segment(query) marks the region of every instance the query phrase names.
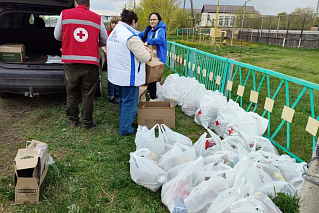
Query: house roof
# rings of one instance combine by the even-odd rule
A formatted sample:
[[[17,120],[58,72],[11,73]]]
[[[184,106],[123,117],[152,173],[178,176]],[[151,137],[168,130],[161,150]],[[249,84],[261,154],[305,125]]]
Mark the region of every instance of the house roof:
[[[219,5],[219,13],[230,13],[237,12],[239,8],[241,8],[244,6],[230,5]],[[210,5],[204,4],[202,8],[201,13],[216,13],[217,11],[217,5]],[[257,13],[259,12],[255,10],[254,6],[246,6],[246,12]]]
[[[194,13],[197,14],[201,14],[202,9],[194,9]],[[185,11],[190,11],[191,13],[191,9],[185,9]]]

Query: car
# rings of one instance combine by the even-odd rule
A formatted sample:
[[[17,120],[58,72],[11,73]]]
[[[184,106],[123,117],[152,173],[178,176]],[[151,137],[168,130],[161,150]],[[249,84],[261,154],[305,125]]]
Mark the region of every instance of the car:
[[[12,94],[23,94],[26,96],[33,97],[41,94],[66,93],[63,74],[63,64],[59,60],[48,63],[48,58],[61,57],[61,41],[57,41],[54,37],[54,29],[58,18],[62,10],[74,7],[74,0],[7,0],[0,3],[0,45],[13,44],[24,44],[26,56],[24,63],[15,63],[0,61],[0,97],[8,97]],[[94,96],[100,96],[102,93],[102,82],[101,78],[102,66],[105,61],[104,53],[100,49],[100,69],[99,82]],[[39,18],[41,19],[39,24]]]

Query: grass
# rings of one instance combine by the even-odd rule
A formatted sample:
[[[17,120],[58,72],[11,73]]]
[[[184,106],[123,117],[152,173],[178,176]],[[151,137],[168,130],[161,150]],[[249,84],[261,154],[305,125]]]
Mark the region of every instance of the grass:
[[[283,48],[278,46],[255,43],[250,46],[248,44],[241,46],[236,45],[232,46],[221,46],[221,48],[206,44],[193,43],[186,41],[181,41],[181,36],[174,36],[170,35],[170,39],[174,40],[178,43],[207,52],[224,57],[231,58],[249,64],[268,69],[302,79],[315,83],[319,82],[319,76],[316,69],[319,67],[319,61],[315,59],[319,57],[319,50],[313,50],[290,48]],[[311,157],[313,138],[305,129],[311,112],[309,91],[308,89],[297,105],[293,121],[290,126],[290,145],[289,150],[307,162]],[[271,126],[270,131],[270,135],[275,132],[281,121],[281,115],[284,105],[287,105],[285,84],[284,83],[276,97],[273,111],[270,115],[266,114],[266,118],[270,120]],[[258,99],[258,106],[255,112],[263,115],[265,99],[268,95],[267,80],[265,79],[260,89]],[[289,104],[291,107],[304,87],[293,83],[289,83]],[[252,73],[247,82],[244,95],[242,101],[242,106],[245,110],[250,104],[249,98],[250,90],[254,90],[253,85]],[[274,140],[284,147],[287,147],[287,128],[284,123]],[[275,77],[270,77],[270,95],[273,96],[280,83],[280,79]],[[236,101],[237,97],[236,91],[240,80],[238,72],[237,72],[233,82],[233,90],[230,97]],[[318,117],[319,91],[314,91],[314,109]],[[262,73],[255,71],[256,85],[257,89],[262,78]],[[242,82],[244,82],[248,73],[249,69],[242,67]],[[215,83],[209,82],[206,87],[216,89]],[[184,75],[183,66],[177,66],[175,68]],[[194,72],[190,73],[203,81],[203,77]],[[201,57],[196,55],[197,62],[200,64]],[[202,64],[202,68],[208,65]],[[253,110],[254,104],[249,110]],[[235,65],[233,71],[237,70]],[[177,51],[181,51],[179,48]]]
[[[0,116],[0,142],[1,154],[0,161],[2,168],[0,175],[0,209],[4,212],[133,212],[168,212],[167,208],[161,202],[160,190],[154,193],[147,189],[134,183],[130,178],[129,163],[129,153],[135,151],[134,136],[123,137],[118,134],[118,107],[108,102],[106,91],[104,91],[102,97],[95,101],[94,117],[97,121],[97,127],[87,132],[80,128],[70,129],[69,124],[65,116],[66,107],[64,95],[41,96],[35,100],[23,97],[15,97],[11,99],[0,99],[0,105],[4,106],[3,112],[7,112],[7,117]],[[279,47],[257,44],[253,47],[245,46],[223,47],[222,49],[214,48],[208,45],[200,45],[179,41],[182,43],[209,52],[219,55],[234,58],[243,62],[293,75],[315,82],[319,80],[315,70],[319,64],[318,59],[318,51],[314,50],[283,49]],[[49,143],[49,152],[56,161],[56,165],[60,172],[59,176],[50,168],[41,201],[38,205],[26,205],[18,206],[14,205],[14,188],[12,179],[14,172],[13,161],[18,148],[23,148],[27,139],[33,139]],[[180,107],[176,107],[176,131],[187,136],[195,142],[205,130],[196,124],[192,118],[185,116]],[[310,149],[301,143],[299,149],[305,152],[305,157],[309,156]],[[19,113],[11,112],[6,106],[20,109]],[[303,116],[302,111],[309,112],[302,106],[298,111]],[[166,66],[164,77],[171,73]],[[295,63],[292,59],[300,63]]]

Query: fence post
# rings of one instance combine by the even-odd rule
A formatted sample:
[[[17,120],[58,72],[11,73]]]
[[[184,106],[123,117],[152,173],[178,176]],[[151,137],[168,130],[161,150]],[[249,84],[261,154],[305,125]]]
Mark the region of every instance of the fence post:
[[[181,28],[182,30],[182,39],[180,40],[183,40],[183,28]]]
[[[265,17],[262,17],[261,28],[260,34],[260,38],[262,38],[262,37],[263,23],[264,19],[263,18]]]
[[[287,28],[286,37],[284,38],[282,47],[285,47],[285,44],[288,37],[289,27],[291,19],[291,15],[288,16],[288,21]]]
[[[302,37],[303,32],[306,19],[307,14],[304,15],[303,25],[302,23],[302,28],[299,41],[298,48],[299,49],[301,45]]]
[[[201,43],[201,29],[200,27],[200,31],[199,35],[200,39],[199,38],[199,43]]]
[[[188,27],[187,30],[187,41],[188,41],[189,29]]]
[[[268,44],[269,38],[270,33],[271,29],[272,16],[268,16],[270,17],[269,22],[269,29],[267,37],[266,44]]]
[[[176,32],[177,34],[178,37],[178,27]]]
[[[195,26],[192,31],[193,31],[192,43],[193,41],[194,43],[194,38],[195,30]]]
[[[278,36],[278,34],[280,22],[280,16],[278,16],[279,18],[278,19],[277,30],[276,35],[276,39]]]
[[[259,36],[258,35],[259,35],[260,21],[260,17],[258,17],[258,24],[257,36],[256,41],[259,41]]]

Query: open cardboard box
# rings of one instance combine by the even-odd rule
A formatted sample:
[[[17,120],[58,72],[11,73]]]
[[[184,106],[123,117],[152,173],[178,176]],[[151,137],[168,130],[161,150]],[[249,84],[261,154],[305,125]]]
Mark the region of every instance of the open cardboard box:
[[[45,164],[49,156],[47,152],[48,144],[37,141],[32,140],[27,142],[27,147],[24,149],[19,149],[14,162],[15,166],[14,185],[15,183],[15,204],[31,204],[38,203],[44,184],[43,184],[49,167]],[[40,155],[36,148],[36,144],[45,145],[47,146],[42,146],[42,151]]]
[[[0,61],[3,61],[9,63],[22,63],[25,61],[26,57],[25,47],[24,44],[3,44],[5,45],[0,45]]]
[[[147,86],[145,85],[141,85],[143,86],[139,86],[139,101],[146,102],[146,94]]]
[[[150,130],[154,125],[159,124],[164,124],[170,128],[175,128],[175,110],[174,103],[172,102],[140,102],[138,105],[138,125],[147,126]]]

